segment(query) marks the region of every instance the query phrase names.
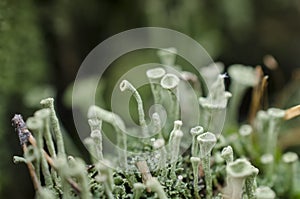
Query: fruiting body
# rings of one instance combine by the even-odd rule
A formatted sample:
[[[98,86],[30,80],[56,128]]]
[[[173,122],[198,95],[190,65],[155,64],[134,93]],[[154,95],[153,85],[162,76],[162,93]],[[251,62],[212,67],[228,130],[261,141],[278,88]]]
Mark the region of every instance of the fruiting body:
[[[198,136],[197,139],[199,143],[200,149],[200,158],[202,162],[203,170],[204,170],[206,186],[207,194],[207,198],[212,198],[212,179],[210,165],[210,160],[211,152],[216,143],[217,140],[214,134],[209,132],[207,132]]]
[[[228,189],[226,191],[226,198],[235,199],[239,199],[242,197],[242,193],[245,180],[248,177],[252,174],[252,167],[250,163],[247,160],[243,159],[238,159],[233,162],[228,164],[226,168],[227,174],[230,178],[229,182],[230,182]]]

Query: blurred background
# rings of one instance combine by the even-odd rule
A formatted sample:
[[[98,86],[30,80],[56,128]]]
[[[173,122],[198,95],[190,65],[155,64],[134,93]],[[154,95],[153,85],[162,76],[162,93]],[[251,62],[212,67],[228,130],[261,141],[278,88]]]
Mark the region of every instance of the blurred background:
[[[227,66],[236,63],[254,66],[262,65],[263,69],[270,77],[268,92],[270,106],[285,108],[298,104],[300,100],[299,84],[300,80],[300,0],[272,0],[268,1],[252,0],[147,0],[140,1],[136,0],[85,0],[54,0],[34,1],[0,0],[0,159],[0,198],[34,198],[32,184],[26,166],[22,164],[15,165],[12,161],[13,155],[22,155],[17,136],[12,127],[10,121],[15,113],[22,113],[25,118],[33,114],[38,107],[40,99],[51,96],[55,97],[57,113],[65,132],[66,137],[73,137],[67,140],[67,144],[72,149],[71,153],[85,157],[85,150],[78,137],[73,124],[69,95],[78,69],[81,63],[90,51],[102,41],[113,35],[129,29],[148,26],[156,26],[174,29],[188,35],[203,45],[215,61],[221,61]],[[109,107],[110,91],[114,85],[110,83],[117,79],[124,68],[113,67],[104,75],[105,85],[100,86],[102,103],[103,107]],[[291,148],[299,153],[299,140],[300,132],[298,122],[294,120],[289,123],[291,133],[283,138],[280,143],[284,149]],[[142,55],[133,55],[128,62],[138,64],[148,63]],[[245,97],[243,108],[240,114],[242,118],[246,113],[251,91]],[[279,64],[268,64],[269,59],[264,55],[273,55]],[[77,148],[71,145],[76,142]]]

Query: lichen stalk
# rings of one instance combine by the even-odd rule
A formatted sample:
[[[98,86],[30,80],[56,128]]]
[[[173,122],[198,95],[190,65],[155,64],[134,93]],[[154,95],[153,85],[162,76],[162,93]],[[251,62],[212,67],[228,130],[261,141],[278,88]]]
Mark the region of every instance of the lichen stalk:
[[[230,87],[229,91],[233,94],[232,98],[229,104],[228,113],[228,121],[231,125],[235,125],[236,127],[238,120],[238,109],[241,102],[241,100],[247,88],[252,87],[253,87],[258,84],[259,80],[257,76],[254,68],[248,66],[240,65],[242,64],[238,64],[234,65],[231,65],[228,70],[229,76],[230,76],[232,81]]]
[[[181,118],[179,116],[180,106],[179,91],[178,87],[180,82],[180,80],[176,75],[167,73],[169,74],[164,75],[164,77],[162,78],[160,83],[162,88],[168,91],[170,98],[171,96],[170,113],[171,117],[173,120],[177,120]]]
[[[55,137],[57,145],[57,149],[59,157],[60,156],[66,156],[65,151],[63,137],[60,128],[59,122],[55,111],[54,104],[54,99],[52,98],[48,98],[46,99],[42,99],[40,103],[45,107],[50,109],[50,119],[53,130]]]
[[[31,130],[34,135],[36,135],[37,145],[38,150],[39,158],[36,159],[35,164],[35,168],[36,174],[38,179],[42,179],[40,177],[40,168],[41,160],[43,157],[43,138],[41,130],[43,128],[43,124],[42,120],[34,118],[35,117],[31,117],[27,119],[26,123],[27,127]]]
[[[113,191],[114,187],[114,182],[113,175],[112,171],[110,167],[110,162],[107,160],[103,160],[97,163],[96,167],[100,172],[101,173],[106,175],[106,181],[108,185],[108,188],[111,190],[109,191]]]
[[[207,193],[207,198],[210,199],[211,199],[213,194],[212,189],[212,179],[210,165],[210,160],[211,152],[217,140],[214,134],[210,132],[207,132],[202,134],[197,137],[197,141],[199,142],[200,150],[200,157],[205,176],[206,189]]]
[[[167,196],[164,190],[163,189],[163,188],[159,182],[156,178],[150,178],[146,183],[146,187],[148,188],[152,191],[156,192],[157,195],[159,199],[167,199]]]
[[[92,197],[91,192],[90,194],[88,179],[86,170],[85,165],[85,164],[81,159],[67,158],[69,159],[70,171],[71,175],[76,178],[81,188],[81,190],[80,197],[83,199],[91,199]]]
[[[274,158],[273,154],[265,154],[260,157],[260,160],[263,165],[263,168],[265,173],[265,177],[264,181],[266,185],[271,186],[273,186],[274,177],[273,173],[274,175]]]
[[[199,172],[200,158],[198,157],[191,157],[190,160],[192,164],[193,172],[194,179],[193,180],[194,193],[196,198],[198,199],[200,198],[199,193],[198,185],[199,179],[198,181],[199,176]]]
[[[13,156],[13,162],[16,164],[21,163],[25,163],[26,165],[27,162],[25,158],[18,156]]]
[[[31,129],[36,136],[37,137],[36,141],[37,147],[37,152],[39,157],[36,159],[38,164],[39,165],[35,167],[37,175],[39,178],[40,169],[40,165],[41,163],[41,168],[45,183],[45,185],[49,188],[53,187],[53,182],[52,177],[50,172],[49,170],[49,166],[43,154],[44,154],[43,145],[43,136],[42,129],[46,130],[45,123],[49,114],[48,110],[47,109],[43,109],[35,113],[36,117],[31,117],[27,119],[26,124],[27,124],[29,129]],[[53,149],[54,151],[54,146],[51,136],[50,138],[50,143],[48,139],[49,146],[53,145],[52,151]],[[46,142],[47,144],[47,139]]]
[[[157,55],[159,56],[161,63],[167,66],[174,66],[176,59],[177,49],[173,47],[169,47],[171,48],[167,48],[161,49],[157,51]]]
[[[37,177],[35,169],[33,163],[35,161],[39,158],[37,148],[31,145],[28,146],[28,147],[25,145],[23,145],[24,157],[26,161],[27,165],[28,168],[32,179],[35,190],[39,190],[41,188],[41,184],[39,179]],[[45,177],[45,183],[47,187],[52,187],[53,185],[50,173],[49,174],[49,175]]]
[[[162,170],[166,165],[167,159],[167,152],[165,146],[165,142],[163,138],[161,138],[156,140],[155,140],[153,144],[153,148],[157,150],[159,150],[159,158],[158,169]]]
[[[127,91],[131,92],[133,95],[137,103],[138,108],[139,122],[140,126],[141,124],[143,136],[147,136],[148,134],[148,128],[146,123],[144,110],[143,106],[143,102],[141,97],[137,90],[129,81],[125,80],[123,80],[120,84],[120,89],[122,92]]]
[[[120,162],[120,166],[124,168],[126,168],[127,164],[127,152],[126,154],[127,148],[127,141],[125,125],[122,119],[116,114],[105,110],[101,108],[94,105],[89,108],[88,113],[88,118],[97,118],[111,124],[114,128],[117,134],[117,144],[119,148],[118,150],[118,154]]]
[[[62,157],[58,157],[58,158],[54,160],[54,165],[61,178],[61,181],[63,194],[62,198],[65,199],[71,199],[72,197],[71,190],[70,192],[71,186],[67,179],[69,179],[71,176],[69,165],[67,161],[66,162],[66,158]]]
[[[94,147],[94,152],[96,152],[92,155],[95,155],[97,160],[97,161],[102,160],[103,160],[103,155],[102,138],[101,129],[102,125],[102,121],[96,118],[93,118],[88,120],[89,126],[90,124],[91,132],[90,137],[92,138],[93,142],[92,146],[90,147]]]
[[[154,128],[153,132],[158,134],[158,138],[164,138],[162,132],[161,120],[159,115],[156,111],[154,114],[153,112],[152,119]]]
[[[245,190],[248,197],[248,199],[256,199],[255,192],[257,188],[256,178],[258,174],[259,170],[253,166],[251,170],[252,170],[252,172],[250,176],[246,178],[245,183]]]
[[[245,180],[248,177],[252,174],[252,166],[247,160],[243,159],[238,159],[233,162],[228,164],[226,167],[227,174],[230,179],[229,182],[227,190],[226,189],[227,194],[225,198],[236,199],[241,199]]]
[[[233,150],[231,146],[226,146],[228,147],[225,147],[222,149],[221,156],[225,161],[227,165],[232,162],[233,162],[233,157],[234,159],[233,154]]]
[[[231,93],[225,91],[224,78],[227,76],[223,75],[219,75],[216,81],[212,84],[209,95],[206,97],[200,97],[199,99],[200,109],[202,112],[200,120],[200,123],[203,127],[205,131],[210,131],[214,132],[218,130],[219,122],[219,120],[223,113],[221,112],[225,111],[225,109],[227,105],[228,100],[231,96]]]
[[[203,157],[202,156],[201,162],[202,160],[202,165],[204,172],[205,176],[205,180],[207,193],[207,197],[208,199],[212,198],[212,177],[210,167],[210,154],[208,154]]]
[[[267,112],[267,113],[269,117],[269,123],[267,131],[267,140],[266,145],[267,143],[266,149],[266,153],[273,154],[274,157],[275,155],[276,149],[278,136],[280,129],[280,125],[285,115],[285,111],[280,109],[274,108],[269,108]]]
[[[161,78],[165,75],[166,71],[163,68],[159,67],[157,68],[147,70],[146,74],[150,82],[151,89],[154,99],[154,103],[156,104],[160,104],[162,103],[161,94],[161,89],[160,82]]]
[[[43,188],[45,187],[41,188],[36,192],[36,197],[34,198],[39,199],[46,199],[55,198],[55,196],[53,192],[48,188]]]
[[[255,193],[256,199],[275,199],[276,195],[274,191],[269,187],[266,186],[262,186],[257,188]]]
[[[84,143],[86,146],[89,152],[91,160],[92,163],[95,164],[98,162],[98,159],[96,155],[96,148],[94,140],[90,137],[88,137],[84,139]]]
[[[297,163],[299,158],[297,154],[293,152],[286,152],[282,157],[283,162],[286,164],[286,173],[287,177],[285,183],[286,189],[286,193],[292,194],[293,193],[296,186],[295,179],[296,174],[297,176]]]
[[[144,184],[137,182],[138,183],[134,183],[133,186],[133,190],[134,194],[133,199],[140,199],[141,195],[142,197],[143,192],[145,189],[146,188]]]
[[[43,122],[43,128],[44,126],[43,132],[44,130],[43,135],[44,137],[46,142],[47,148],[49,151],[50,155],[54,158],[56,158],[56,153],[53,140],[52,137],[50,129],[49,119],[50,113],[50,109],[46,108],[44,109],[39,110],[34,113],[34,116],[42,120]]]
[[[172,163],[171,172],[171,176],[174,178],[176,178],[175,170],[178,157],[179,157],[180,144],[183,133],[180,128],[181,128],[182,124],[182,121],[178,120],[174,122],[174,126],[172,131],[171,131],[169,139],[169,143],[170,147],[169,150],[171,157],[171,165]]]
[[[255,154],[256,156],[255,150],[254,150],[251,138],[253,131],[252,126],[247,124],[243,124],[239,129],[239,134],[241,137],[241,142],[245,148],[250,157],[256,157]]]
[[[203,127],[199,126],[195,126],[197,127],[193,127],[190,131],[190,132],[192,136],[192,144],[191,153],[192,157],[198,157],[200,155],[199,152],[199,147],[197,139],[197,136],[203,133],[204,131]]]

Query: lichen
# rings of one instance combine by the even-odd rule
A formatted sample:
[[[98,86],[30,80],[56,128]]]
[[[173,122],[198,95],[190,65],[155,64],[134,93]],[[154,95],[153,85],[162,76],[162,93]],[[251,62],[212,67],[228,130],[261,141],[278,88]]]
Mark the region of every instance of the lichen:
[[[179,119],[180,111],[178,95],[181,78],[174,74],[168,74],[164,68],[158,68],[147,71],[155,103],[163,101],[161,94],[166,91],[171,97],[170,105],[172,116],[167,118],[166,125],[173,126],[171,130],[163,127],[158,113],[153,113],[151,118],[152,122],[148,125],[144,114],[142,98],[134,87],[125,79],[120,86],[122,91],[129,90],[134,96],[139,107],[139,121],[142,131],[142,138],[137,138],[130,135],[131,128],[127,128],[125,123],[120,116],[95,105],[89,108],[86,121],[90,126],[90,135],[84,139],[89,150],[91,160],[88,164],[78,157],[73,157],[66,153],[63,137],[60,131],[60,125],[54,107],[54,102],[52,98],[48,98],[41,101],[43,108],[39,110],[25,123],[20,115],[16,115],[12,121],[19,136],[24,157],[16,156],[12,157],[15,163],[23,163],[27,165],[35,188],[37,198],[81,198],[85,199],[96,198],[119,198],[123,199],[132,198],[136,199],[143,198],[229,198],[233,199],[246,198],[270,198],[287,196],[291,198],[299,193],[295,186],[295,177],[299,157],[294,153],[288,152],[283,155],[276,153],[278,137],[281,123],[288,119],[286,110],[271,108],[266,111],[259,111],[253,123],[235,127],[221,136],[216,132],[210,132],[211,125],[221,125],[215,118],[219,112],[212,112],[220,109],[225,110],[230,99],[231,94],[225,90],[224,75],[219,75],[214,83],[210,86],[211,91],[208,96],[199,98],[199,106],[203,111],[198,124],[186,130],[185,122]],[[103,149],[103,130],[102,123],[109,123],[115,128],[111,131],[116,134],[119,153],[115,158],[108,159]],[[243,86],[254,86],[257,82],[252,70],[240,65],[232,67],[230,74],[236,83],[244,80],[234,70],[244,73],[249,77]],[[160,50],[159,55],[165,64],[169,66],[175,64],[174,50]],[[186,151],[182,152],[183,138],[190,140],[191,146]],[[287,186],[279,186],[282,181],[286,182]],[[280,175],[283,171],[288,175]],[[265,137],[264,141],[257,140]],[[147,137],[148,133],[153,136]],[[242,97],[238,96],[235,100]]]

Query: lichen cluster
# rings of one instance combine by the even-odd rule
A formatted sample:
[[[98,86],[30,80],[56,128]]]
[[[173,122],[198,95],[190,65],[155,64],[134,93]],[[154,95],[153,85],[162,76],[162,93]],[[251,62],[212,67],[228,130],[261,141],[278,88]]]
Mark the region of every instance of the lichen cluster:
[[[13,122],[19,135],[25,157],[14,156],[14,162],[23,162],[27,164],[36,192],[36,198],[132,198],[136,199],[141,198],[222,198],[233,199],[246,198],[251,199],[276,198],[297,198],[300,194],[300,190],[296,186],[297,181],[298,155],[292,152],[282,153],[277,146],[281,123],[299,115],[299,106],[286,110],[271,108],[264,110],[255,110],[255,118],[238,126],[237,113],[241,99],[247,88],[252,87],[256,89],[262,87],[262,79],[253,68],[241,65],[234,65],[229,68],[228,72],[232,81],[229,91],[225,90],[224,80],[226,75],[216,74],[212,83],[208,85],[210,92],[205,96],[199,96],[200,119],[197,126],[193,126],[187,133],[182,127],[186,125],[181,119],[182,108],[180,104],[180,83],[193,76],[193,82],[200,82],[197,77],[188,72],[177,69],[175,74],[162,67],[149,69],[146,74],[149,79],[155,103],[166,105],[168,114],[167,123],[163,127],[159,112],[153,113],[151,125],[145,116],[142,98],[136,88],[127,80],[123,80],[120,85],[120,90],[124,92],[129,91],[137,102],[141,138],[134,137],[127,133],[132,129],[127,128],[121,117],[100,107],[94,105],[89,108],[87,122],[90,126],[90,135],[84,141],[91,155],[91,163],[86,163],[80,158],[68,156],[65,151],[63,138],[54,108],[54,102],[52,98],[45,99],[40,102],[44,109],[39,110],[23,124],[21,116],[15,115]],[[114,129],[118,151],[117,157],[107,159],[103,151],[103,122],[111,124]],[[165,49],[158,52],[162,62],[169,67],[175,65],[175,49]],[[220,126],[220,115],[227,109],[229,114],[222,135],[218,130]],[[181,150],[187,139],[192,145],[183,153]],[[199,94],[203,92],[194,92]]]

